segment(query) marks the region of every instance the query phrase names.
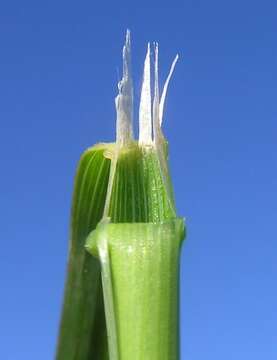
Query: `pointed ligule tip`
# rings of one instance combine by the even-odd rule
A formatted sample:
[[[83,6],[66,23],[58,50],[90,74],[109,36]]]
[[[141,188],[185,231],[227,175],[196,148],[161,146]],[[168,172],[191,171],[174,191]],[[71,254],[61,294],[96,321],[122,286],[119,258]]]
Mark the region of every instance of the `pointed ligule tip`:
[[[159,51],[159,47],[157,42],[154,42],[154,65],[155,63],[154,67],[155,81],[155,85],[157,85],[158,79],[158,61]]]
[[[131,36],[129,28],[126,32],[125,43],[123,47],[123,59],[125,60],[129,58],[130,58],[131,52]]]
[[[130,30],[127,30],[126,33],[125,44],[123,47],[123,81],[127,82],[128,81],[132,81],[131,76],[131,37]]]
[[[147,43],[147,48],[144,64],[144,76],[146,71],[147,72],[149,71],[150,74],[150,57],[151,49],[150,42]]]
[[[159,109],[160,125],[162,125],[163,115],[164,109],[164,105],[166,96],[169,83],[175,68],[175,66],[179,58],[179,55],[177,54],[174,59],[170,68],[170,70],[164,85],[160,101]]]
[[[116,142],[121,146],[126,144],[133,140],[133,131],[132,127],[133,113],[133,88],[131,70],[131,45],[130,32],[128,29],[126,33],[125,43],[123,47],[123,76],[121,80],[118,84],[119,93],[116,99],[117,123],[117,131]]]
[[[153,43],[155,51],[155,56],[158,54],[159,46],[158,42],[155,42]]]
[[[158,44],[156,41],[154,44],[155,61],[154,62],[155,65],[154,70],[154,104],[156,100],[159,104],[159,86],[158,61],[158,53],[159,51]]]
[[[148,41],[147,45],[147,49],[144,63],[144,69],[143,78],[145,78],[145,74],[149,71],[150,74],[150,53],[151,51],[150,44]]]
[[[130,48],[131,42],[131,33],[129,29],[127,29],[126,33],[126,37],[125,44],[127,48]]]

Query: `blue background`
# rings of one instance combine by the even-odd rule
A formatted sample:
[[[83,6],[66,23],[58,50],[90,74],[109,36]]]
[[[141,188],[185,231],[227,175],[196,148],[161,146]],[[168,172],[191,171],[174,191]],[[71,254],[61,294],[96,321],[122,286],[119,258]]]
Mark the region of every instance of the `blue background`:
[[[277,56],[276,45],[277,31],[276,18],[277,6],[275,1],[251,1],[189,0],[180,2],[146,1],[127,2],[59,1],[17,1],[3,1],[0,6],[0,152],[1,169],[0,234],[1,241],[0,266],[0,358],[6,360],[29,359],[40,360],[53,359],[63,291],[68,241],[69,214],[74,173],[79,156],[86,147],[99,141],[114,140],[115,120],[114,100],[121,71],[121,50],[127,26],[132,32],[136,105],[139,97],[143,63],[147,40],[160,42],[160,74],[163,82],[176,51],[181,55],[170,87],[166,107],[164,129],[170,143],[170,160],[179,213],[187,218],[188,237],[182,252],[181,283],[181,347],[183,360],[214,360],[277,359],[277,264],[276,216],[277,212],[276,120],[277,112]]]

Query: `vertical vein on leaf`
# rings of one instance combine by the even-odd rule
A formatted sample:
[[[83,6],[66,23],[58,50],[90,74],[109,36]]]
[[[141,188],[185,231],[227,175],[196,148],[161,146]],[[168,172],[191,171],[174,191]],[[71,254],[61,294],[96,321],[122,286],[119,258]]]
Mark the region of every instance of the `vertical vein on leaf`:
[[[85,185],[87,177],[88,172],[89,174],[90,167],[93,167],[94,165],[94,159],[96,156],[96,152],[93,152],[93,153],[90,159],[89,160],[87,165],[84,171],[84,175],[83,175],[80,187],[78,199],[76,207],[76,213],[79,213],[80,208],[82,204],[83,194],[85,190]]]
[[[131,217],[131,221],[134,222],[136,221],[136,202],[137,204],[136,193],[137,187],[135,187],[136,180],[135,182],[136,175],[136,171],[135,170],[136,164],[132,158],[128,159],[127,160],[128,164],[127,168],[130,176],[130,189],[131,195],[130,193],[131,201],[131,211],[132,215]]]
[[[97,196],[99,196],[99,188],[100,180],[103,179],[103,173],[105,166],[105,159],[102,159],[101,165],[100,165],[99,169],[97,169],[98,172],[96,178],[94,187],[89,201],[91,201],[90,202],[87,219],[88,223],[90,222],[91,217],[93,209],[93,207],[95,204],[94,202]]]

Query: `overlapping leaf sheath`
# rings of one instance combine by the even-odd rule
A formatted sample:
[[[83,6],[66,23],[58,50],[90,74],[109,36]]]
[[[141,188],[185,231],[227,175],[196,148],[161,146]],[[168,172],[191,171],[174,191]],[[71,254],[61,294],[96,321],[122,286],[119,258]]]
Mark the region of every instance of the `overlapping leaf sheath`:
[[[100,275],[100,265],[98,260],[92,257],[85,251],[84,247],[86,238],[102,218],[106,195],[109,176],[110,164],[110,160],[104,156],[104,151],[108,146],[103,144],[88,149],[81,157],[76,174],[72,207],[71,220],[71,231],[67,275],[57,351],[56,356],[56,360],[77,360],[104,359],[107,352],[107,342],[102,287]]]
[[[179,355],[178,334],[178,290],[179,256],[181,243],[184,236],[184,226],[183,219],[177,217],[163,181],[157,153],[154,148],[141,146],[136,143],[132,143],[128,146],[123,147],[118,154],[109,209],[109,217],[104,219],[90,235],[87,242],[87,249],[101,261],[102,276],[109,341],[110,359],[115,360],[126,360],[130,359],[139,360],[177,360]]]

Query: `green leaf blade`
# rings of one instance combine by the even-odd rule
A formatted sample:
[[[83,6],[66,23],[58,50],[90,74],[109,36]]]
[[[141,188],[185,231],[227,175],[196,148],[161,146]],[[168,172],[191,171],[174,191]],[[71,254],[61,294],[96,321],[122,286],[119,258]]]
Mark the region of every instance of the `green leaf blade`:
[[[105,152],[111,145],[97,145],[84,152],[79,162],[75,180],[71,217],[71,226],[70,247],[67,270],[67,276],[65,288],[63,308],[60,325],[59,338],[56,355],[56,360],[72,360],[107,359],[107,342],[101,279],[99,261],[88,254],[84,248],[86,238],[101,219],[104,207],[109,177],[110,160],[105,156]]]

